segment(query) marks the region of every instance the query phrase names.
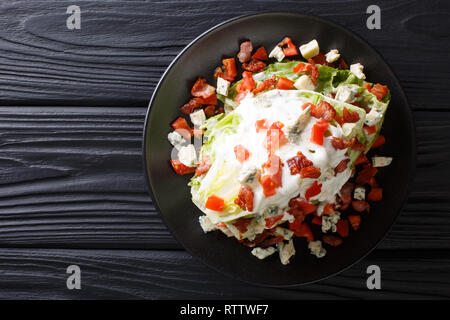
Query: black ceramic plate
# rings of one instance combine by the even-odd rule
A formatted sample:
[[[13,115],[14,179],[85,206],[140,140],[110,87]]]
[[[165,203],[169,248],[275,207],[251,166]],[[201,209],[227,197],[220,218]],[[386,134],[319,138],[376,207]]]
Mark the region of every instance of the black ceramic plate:
[[[150,190],[156,206],[168,227],[176,238],[187,250],[213,268],[234,278],[254,283],[273,286],[299,285],[319,280],[339,272],[353,264],[371,251],[390,229],[406,200],[415,167],[415,141],[412,115],[401,86],[391,70],[376,51],[354,34],[343,28],[320,18],[290,13],[264,13],[231,20],[217,26],[198,37],[180,53],[166,71],[153,94],[146,119],[144,137],[144,164]],[[377,180],[384,189],[384,200],[373,205],[370,213],[364,214],[360,229],[345,240],[342,246],[329,249],[325,258],[318,259],[310,254],[304,239],[296,239],[296,255],[287,266],[281,265],[277,254],[260,261],[251,254],[249,248],[243,246],[233,239],[227,238],[220,232],[204,234],[197,220],[201,212],[192,203],[188,184],[189,177],[176,175],[169,164],[172,147],[167,140],[167,134],[171,131],[170,124],[180,114],[179,109],[190,97],[189,90],[198,76],[206,77],[209,83],[215,83],[211,75],[224,56],[233,56],[237,53],[240,41],[250,38],[256,46],[264,45],[268,51],[285,36],[290,36],[296,44],[306,43],[315,38],[319,42],[322,52],[337,48],[348,63],[361,62],[365,67],[364,71],[369,81],[388,85],[392,95],[383,130],[387,143],[376,152],[394,157],[393,163],[378,173]]]

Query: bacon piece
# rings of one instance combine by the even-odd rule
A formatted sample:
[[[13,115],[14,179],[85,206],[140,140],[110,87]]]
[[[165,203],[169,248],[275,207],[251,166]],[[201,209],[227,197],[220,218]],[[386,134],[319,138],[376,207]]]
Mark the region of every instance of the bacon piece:
[[[251,61],[247,63],[243,63],[242,68],[253,73],[263,71],[266,66],[266,64],[265,63],[261,61],[256,59],[252,59]]]
[[[334,247],[336,247],[342,244],[343,242],[344,241],[340,238],[336,236],[330,235],[327,234],[322,237],[323,242]]]
[[[336,166],[334,170],[335,174],[336,175],[346,170],[348,166],[350,159],[344,159]]]
[[[284,239],[284,237],[282,236],[275,236],[266,239],[259,244],[259,247],[264,248],[268,247],[275,244],[282,242]]]
[[[238,229],[240,233],[245,233],[248,229],[249,224],[250,224],[253,219],[254,218],[240,218],[234,222],[233,225]]]
[[[187,103],[181,107],[180,106],[180,111],[184,114],[188,115],[194,111],[194,109],[199,108],[203,105],[203,100],[200,98],[196,98],[198,97],[194,98],[193,98]]]
[[[255,95],[261,92],[265,91],[269,89],[277,83],[276,75],[273,75],[273,77],[269,79],[265,80],[257,85],[257,87],[252,91],[254,95]]]
[[[327,203],[324,207],[322,211],[322,214],[329,215],[333,214],[335,211],[335,205],[332,203]]]
[[[206,99],[210,97],[214,94],[215,94],[215,88],[212,86],[206,83],[206,79],[202,78],[199,77],[193,86],[191,90],[191,92],[192,96],[196,97],[200,97]]]
[[[345,106],[343,109],[343,119],[344,123],[354,123],[358,121],[359,121],[360,118],[358,113],[355,111],[353,112],[349,111]]]
[[[317,79],[319,75],[319,72],[317,67],[314,61],[315,60],[309,59],[308,61],[311,65],[311,79],[316,86],[317,84]]]
[[[326,60],[326,55],[324,53],[320,52],[318,52],[320,53],[311,59],[317,64],[328,66],[330,65]]]
[[[313,166],[308,166],[310,167],[305,167],[300,170],[301,179],[302,178],[311,178],[316,179],[320,177],[321,173],[320,168],[317,168]]]
[[[251,54],[253,50],[253,46],[251,41],[246,41],[242,43],[241,42],[239,54],[237,54],[238,60],[242,63],[244,63],[250,61],[251,57]]]
[[[339,197],[342,203],[341,204],[338,208],[344,210],[347,209],[352,201],[352,195],[355,185],[351,182],[346,182],[342,187],[340,191],[340,195]]]
[[[370,92],[376,96],[379,101],[383,101],[381,100],[387,95],[388,91],[388,87],[384,85],[377,83],[370,89],[369,90]]]
[[[352,202],[352,206],[355,211],[360,212],[367,211],[365,210],[370,211],[370,204],[364,200],[353,200]]]
[[[342,58],[340,58],[338,64],[338,69],[342,70],[346,70],[350,68],[349,67],[345,60]]]
[[[200,176],[205,173],[209,170],[211,166],[210,157],[207,155],[203,155],[200,163],[197,167],[195,171],[195,176]]]
[[[252,241],[246,239],[242,241],[243,245],[250,247],[260,246],[260,244],[264,242],[267,238],[272,236],[273,235],[275,231],[274,229],[269,229],[271,230],[265,230],[261,233],[256,235],[255,239]]]
[[[241,187],[239,191],[238,198],[234,202],[243,210],[251,212],[253,209],[254,199],[254,195],[253,191],[251,187],[247,185],[241,185]]]
[[[325,101],[321,101],[318,105],[311,108],[311,116],[312,116],[319,119],[321,118],[328,122],[331,122],[334,118],[336,114],[336,112],[332,105]]]
[[[291,175],[300,174],[302,168],[311,166],[314,164],[309,160],[300,152],[298,152],[296,156],[287,160],[287,163],[289,167],[291,174]]]
[[[332,138],[331,143],[333,147],[337,150],[342,150],[347,148],[348,147],[348,143],[342,139],[341,138],[333,137]]]
[[[360,171],[359,172],[356,179],[356,183],[359,185],[363,185],[370,182],[372,177],[376,176],[375,175],[378,171],[378,169],[372,166],[372,164],[368,163],[370,164],[365,165],[365,167]]]

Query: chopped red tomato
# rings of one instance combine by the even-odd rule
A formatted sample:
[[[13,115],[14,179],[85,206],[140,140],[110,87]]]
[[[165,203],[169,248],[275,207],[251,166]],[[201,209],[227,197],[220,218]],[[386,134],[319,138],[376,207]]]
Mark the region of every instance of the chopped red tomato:
[[[187,139],[190,139],[192,135],[192,129],[189,125],[186,119],[182,117],[179,117],[171,123],[172,128],[177,132]]]
[[[344,123],[354,123],[358,121],[359,121],[360,118],[358,113],[356,111],[354,112],[349,111],[345,106],[343,109],[343,119]]]
[[[287,163],[289,167],[291,175],[300,174],[302,168],[311,166],[314,164],[309,160],[300,152],[298,152],[296,156],[287,160]]]
[[[306,214],[309,214],[315,212],[317,209],[315,205],[309,202],[300,200],[298,199],[291,199],[289,203],[290,208],[298,207],[299,208]]]
[[[308,166],[310,167],[305,167],[300,170],[300,174],[301,178],[311,178],[316,179],[320,177],[321,173],[320,168],[317,168],[313,166]]]
[[[236,204],[243,210],[251,212],[252,210],[253,212],[254,195],[253,191],[251,187],[247,185],[241,185],[238,195],[238,198],[233,202]]]
[[[370,93],[370,91],[372,87],[369,83],[364,83],[363,85]]]
[[[368,195],[368,200],[374,201],[378,201],[382,200],[383,197],[382,194],[383,189],[381,188],[373,187],[375,188],[372,188]]]
[[[388,87],[384,85],[378,83],[374,85],[369,91],[376,96],[379,101],[383,101],[381,100],[387,95],[388,91]]]
[[[208,172],[211,166],[210,157],[207,155],[203,155],[200,163],[197,167],[195,171],[195,176],[200,176],[205,173]]]
[[[320,217],[316,216],[314,216],[313,220],[312,218],[312,223],[318,225],[322,225],[322,219]]]
[[[276,188],[281,187],[282,185],[282,168],[281,170],[282,164],[281,160],[276,154],[272,154],[267,162],[263,164],[262,168],[262,172],[259,179],[260,183],[263,188],[263,192],[266,197],[270,197],[276,193]]]
[[[352,202],[352,206],[355,211],[360,212],[367,211],[365,210],[370,211],[370,207],[369,203],[364,200],[353,200]]]
[[[196,170],[195,169],[194,167],[189,167],[183,164],[178,160],[170,160],[171,164],[176,173],[180,175],[184,175],[187,174],[192,173]]]
[[[236,88],[237,91],[239,92],[252,91],[255,87],[255,82],[253,78],[252,73],[247,71],[244,71],[242,75],[243,77],[243,81],[238,84]]]
[[[323,143],[324,135],[327,130],[329,125],[328,122],[322,119],[319,119],[314,125],[312,129],[310,141],[318,145],[323,145]]]
[[[277,121],[273,123],[272,124],[267,131],[267,135],[264,141],[264,147],[271,153],[278,149],[280,146],[284,145],[288,141],[282,129],[284,126],[284,124],[278,121]]]
[[[366,155],[365,154],[361,154],[356,160],[354,164],[357,165],[362,164],[370,162],[369,161]]]
[[[336,247],[342,244],[343,242],[344,241],[340,238],[332,235],[327,234],[322,237],[323,242],[334,247]]]
[[[303,104],[301,108],[303,109],[301,110],[304,110],[309,107],[311,107],[311,109],[315,108],[315,105],[311,103],[307,103]]]
[[[255,95],[261,92],[265,91],[269,89],[276,84],[277,80],[276,79],[276,75],[273,75],[273,77],[269,79],[263,81],[258,84],[256,88],[252,91],[254,95]]]
[[[334,170],[335,174],[336,175],[346,170],[348,166],[350,159],[344,159],[336,166]]]
[[[269,125],[267,119],[260,119],[255,122],[256,132],[260,132],[262,130],[267,130]]]
[[[337,233],[342,237],[345,238],[349,236],[349,224],[347,220],[340,219],[336,224],[337,229]]]
[[[206,99],[210,97],[211,95],[215,94],[215,88],[212,86],[206,83],[206,79],[202,78],[199,77],[193,86],[191,90],[191,92],[192,96],[196,97],[200,97]]]
[[[244,63],[250,60],[251,58],[251,53],[253,50],[253,46],[251,41],[246,41],[242,43],[241,43],[239,52],[237,55],[239,62]]]
[[[317,180],[316,182],[315,180],[314,183],[306,190],[305,194],[305,198],[308,202],[309,200],[309,199],[319,194],[320,194],[321,190],[322,184],[318,184]]]
[[[375,178],[373,177],[372,176],[369,180],[368,184],[372,187],[376,188],[377,186],[378,188],[378,185]]]
[[[381,146],[385,144],[386,140],[384,136],[383,135],[379,135],[373,144],[371,148],[373,149]]]
[[[215,94],[213,94],[207,98],[197,98],[200,99],[203,105],[217,105],[218,101],[217,99],[217,95]]]
[[[243,69],[253,73],[259,72],[263,70],[266,66],[266,64],[265,63],[261,61],[256,59],[253,59],[249,62],[241,64]]]
[[[293,68],[293,73],[304,73],[312,70],[312,66],[310,65],[308,65],[302,62],[301,61],[298,65]]]
[[[243,92],[238,93],[234,99],[234,101],[238,103],[239,104],[246,96],[248,92],[247,91],[243,91]]]
[[[276,85],[276,89],[283,90],[288,90],[292,89],[294,85],[294,81],[288,79],[284,77],[280,77]]]
[[[336,112],[332,105],[325,101],[321,101],[318,105],[311,108],[311,116],[315,117],[320,119],[321,118],[328,122],[331,122],[334,118],[336,114]]]
[[[370,135],[376,133],[377,130],[376,125],[372,125],[374,126],[364,126],[363,128],[365,132],[366,135]]]
[[[359,215],[349,215],[348,218],[352,227],[354,230],[358,230],[360,226],[361,220],[361,216]]]
[[[259,48],[258,48],[252,56],[253,59],[263,60],[264,61],[268,60],[268,56],[266,51],[264,47],[262,46]]]
[[[247,160],[249,156],[249,152],[244,146],[240,145],[236,145],[234,148],[235,155],[237,160],[242,163],[246,160]]]
[[[225,205],[224,203],[224,199],[214,195],[212,195],[208,197],[208,198],[205,205],[206,208],[211,210],[220,212],[223,211]]]
[[[283,215],[284,214],[280,214],[280,215],[273,216],[265,219],[265,224],[266,228],[272,228],[276,223],[282,219]]]
[[[287,37],[285,37],[281,43],[279,44],[282,48],[283,46],[283,52],[285,56],[294,56],[299,54],[299,52],[295,44],[293,43],[291,38]]]
[[[334,213],[335,211],[335,205],[332,203],[327,203],[324,207],[322,211],[322,214],[326,215],[330,215]]]
[[[298,237],[305,237],[308,242],[313,241],[314,241],[314,236],[311,230],[311,229],[307,223],[303,222],[304,223],[301,223],[299,227],[298,227],[293,230],[295,235]]]
[[[233,226],[235,226],[241,234],[247,232],[249,226],[253,219],[254,218],[238,218],[233,224]]]
[[[316,86],[317,84],[317,79],[319,75],[319,72],[317,67],[315,63],[312,59],[309,59],[308,62],[310,63],[311,67],[311,79]]]
[[[378,169],[372,166],[373,165],[369,163],[360,171],[359,172],[356,179],[356,183],[359,185],[363,185],[367,183],[369,183],[370,179],[375,176],[375,175],[378,171]]]
[[[341,138],[333,137],[332,138],[331,143],[334,148],[334,149],[338,150],[342,150],[348,148],[348,143],[342,139]]]

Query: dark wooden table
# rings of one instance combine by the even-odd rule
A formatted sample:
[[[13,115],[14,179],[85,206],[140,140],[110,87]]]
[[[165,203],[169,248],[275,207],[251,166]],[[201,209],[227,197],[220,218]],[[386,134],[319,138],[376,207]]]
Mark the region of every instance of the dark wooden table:
[[[376,1],[381,9],[381,30],[368,30],[366,9],[373,1],[193,1],[25,1],[2,1],[0,7],[0,298],[83,298],[279,298],[284,299],[369,298],[450,298],[450,111],[449,100],[450,12],[447,1]],[[406,208],[385,240],[364,260],[337,276],[297,289],[262,288],[239,282],[212,271],[187,253],[173,238],[155,211],[145,184],[141,155],[141,138],[147,105],[157,81],[173,58],[196,36],[218,23],[238,15],[271,10],[298,12],[320,16],[343,25],[363,37],[381,53],[397,74],[411,103],[416,121],[418,152],[418,168],[413,189]],[[372,264],[380,265],[382,273],[382,290],[371,291],[366,288],[366,267]],[[66,29],[66,9],[72,3],[81,7],[81,30]],[[68,290],[66,268],[73,264],[80,265],[82,290]]]

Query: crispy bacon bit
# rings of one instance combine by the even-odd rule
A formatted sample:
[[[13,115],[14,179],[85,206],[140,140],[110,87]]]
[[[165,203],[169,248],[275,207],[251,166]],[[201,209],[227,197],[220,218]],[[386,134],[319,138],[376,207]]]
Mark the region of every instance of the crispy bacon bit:
[[[197,167],[195,171],[195,176],[200,176],[205,173],[209,170],[211,166],[210,157],[207,155],[203,155],[200,163]]]
[[[253,191],[251,187],[247,185],[241,185],[241,187],[239,191],[238,198],[233,202],[236,204],[243,210],[251,212],[253,209],[254,194]]]
[[[346,170],[348,166],[350,159],[344,159],[336,166],[334,170],[335,174],[336,175]]]
[[[255,239],[252,241],[250,241],[246,239],[241,242],[245,245],[245,246],[250,247],[260,246],[267,238],[272,236],[275,230],[273,229],[269,230],[265,230],[261,233],[256,235]]]
[[[291,175],[300,174],[302,168],[313,166],[313,163],[309,160],[300,152],[298,152],[296,156],[287,160],[287,164],[288,164],[291,174]]]
[[[214,105],[210,105],[206,107],[205,107],[204,111],[207,118],[214,116],[215,112],[215,107]]]
[[[336,247],[342,244],[343,242],[344,241],[340,238],[339,237],[327,234],[322,237],[323,242],[334,247]]]
[[[388,87],[384,85],[377,83],[370,89],[369,90],[370,92],[376,96],[379,101],[383,101],[381,100],[387,95],[388,91]]]
[[[349,236],[349,222],[346,220],[341,219],[337,223],[336,222],[337,232],[341,237],[345,238]]]
[[[383,188],[373,187],[369,193],[368,196],[368,200],[374,201],[378,201],[382,200],[383,196],[382,195]]]
[[[365,210],[370,211],[370,207],[369,203],[364,200],[353,200],[352,202],[352,206],[355,211],[360,212],[367,211]]]
[[[268,56],[266,51],[264,47],[262,46],[259,48],[258,48],[252,56],[253,59],[256,59],[266,61],[268,60]]]
[[[318,52],[320,53],[311,59],[317,64],[328,66],[330,65],[326,60],[326,55],[324,53],[320,52]]]
[[[348,215],[348,218],[352,227],[354,230],[358,230],[361,222],[361,216],[359,215]]]
[[[270,228],[269,229],[276,225],[276,223],[282,219],[283,218],[283,214],[278,215],[274,216],[265,219],[265,224],[266,228]]]
[[[310,167],[305,167],[300,170],[301,179],[302,178],[311,178],[316,179],[320,177],[321,173],[320,168],[317,168],[313,166],[308,166]]]
[[[273,75],[273,77],[269,79],[262,81],[264,82],[259,83],[257,87],[252,91],[254,95],[255,95],[261,92],[265,91],[269,89],[277,83],[276,75]]]
[[[252,59],[251,61],[247,63],[243,63],[242,68],[253,73],[263,71],[266,66],[266,64],[265,63],[261,61],[256,59]]]
[[[283,236],[276,236],[268,238],[267,238],[259,244],[259,247],[264,248],[268,247],[281,242],[285,239],[284,238]]]
[[[243,233],[247,232],[249,224],[250,224],[253,219],[254,218],[239,218],[232,224],[240,231],[238,232]]]
[[[361,154],[356,160],[354,164],[356,165],[354,166],[361,164],[368,163],[369,161],[366,155],[365,154]]]
[[[340,58],[338,64],[338,69],[342,70],[346,70],[350,68],[349,67],[345,60],[342,58]]]
[[[194,111],[194,109],[199,108],[203,105],[203,100],[200,98],[192,98],[190,101],[181,107],[180,106],[180,111],[184,114],[188,115]]]
[[[322,211],[322,214],[325,215],[330,215],[334,213],[335,211],[335,205],[332,203],[327,203],[324,207]]]
[[[341,138],[333,137],[332,138],[331,143],[334,148],[334,149],[338,150],[342,150],[347,148],[348,147],[348,143],[342,139]]]
[[[366,147],[365,145],[360,142],[359,141],[356,137],[354,137],[348,141],[348,145],[352,150],[361,151],[361,152],[365,151]]]
[[[378,169],[372,166],[372,164],[368,163],[370,164],[365,165],[365,167],[360,171],[359,172],[356,179],[356,183],[359,185],[363,185],[370,182],[370,179],[375,176],[375,175],[378,171]]]
[[[244,63],[250,61],[251,57],[251,54],[253,50],[253,46],[251,41],[246,41],[242,43],[241,42],[239,54],[237,54],[238,60],[242,63]]]
[[[192,96],[196,97],[200,97],[206,99],[210,98],[214,93],[215,95],[215,88],[212,86],[206,83],[206,79],[202,78],[199,77],[193,86],[191,90],[191,92]]]
[[[309,59],[308,62],[310,63],[311,67],[311,79],[316,86],[317,84],[317,79],[319,75],[319,72],[317,67],[314,61],[315,60]]]
[[[342,209],[343,210],[347,209],[352,201],[352,195],[355,185],[351,182],[346,182],[341,189],[339,194],[341,195],[339,197],[342,203],[340,205],[338,209]]]
[[[233,82],[235,78],[237,75],[236,63],[234,58],[227,58],[229,59],[224,59],[222,60],[223,66],[221,67],[216,68],[215,73],[214,71],[214,76],[216,79],[220,77],[228,81]]]
[[[312,116],[319,119],[321,118],[328,122],[331,122],[334,118],[336,114],[336,112],[332,105],[325,101],[321,101],[318,105],[311,108],[311,116]]]
[[[356,111],[354,112],[349,111],[345,106],[343,109],[343,119],[344,123],[353,123],[358,122],[360,118],[358,113]]]

